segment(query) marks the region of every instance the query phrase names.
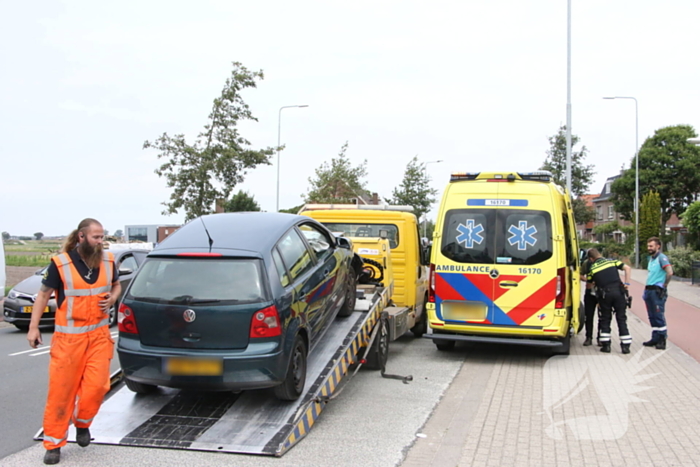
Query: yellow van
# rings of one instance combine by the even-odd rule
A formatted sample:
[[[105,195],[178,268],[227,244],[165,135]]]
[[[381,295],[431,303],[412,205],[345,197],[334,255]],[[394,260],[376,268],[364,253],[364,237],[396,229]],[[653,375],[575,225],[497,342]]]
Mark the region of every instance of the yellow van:
[[[556,353],[568,354],[572,334],[579,332],[583,324],[583,308],[580,302],[579,251],[570,196],[564,189],[554,183],[549,172],[528,172],[454,173],[442,197],[431,252],[427,337],[432,338],[439,350],[451,350],[457,340],[548,346]]]
[[[427,266],[429,258],[423,251],[420,239],[417,220],[410,206],[318,204],[307,204],[298,213],[316,219],[333,232],[340,232],[349,237],[380,237],[383,233],[389,241],[394,282],[394,288],[391,298],[395,306],[409,308],[408,319],[408,326],[416,337],[422,336],[427,328],[425,306],[427,299],[428,273]]]

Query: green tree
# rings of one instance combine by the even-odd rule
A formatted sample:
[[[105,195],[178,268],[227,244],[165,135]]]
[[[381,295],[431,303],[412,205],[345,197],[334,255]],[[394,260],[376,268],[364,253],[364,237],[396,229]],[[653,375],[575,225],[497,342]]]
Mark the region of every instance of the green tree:
[[[653,236],[658,237],[660,233],[661,219],[661,202],[659,193],[651,191],[644,195],[640,206],[639,229],[640,252],[645,250],[642,247],[646,245],[646,240]]]
[[[349,142],[345,142],[337,157],[331,159],[330,164],[325,162],[315,170],[316,178],[309,178],[310,187],[305,197],[305,203],[331,203],[344,204],[349,203],[367,193],[365,187],[366,183],[362,180],[367,175],[366,160],[354,168],[346,154]]]
[[[243,181],[247,170],[262,164],[268,164],[274,148],[255,150],[250,148],[250,142],[240,135],[237,126],[240,122],[247,120],[257,121],[242,98],[241,93],[245,88],[256,88],[256,81],[264,79],[263,71],[250,71],[238,62],[234,62],[231,76],[227,78],[220,96],[215,99],[207,123],[192,145],[187,143],[183,134],[179,134],[172,137],[165,133],[153,142],[148,141],[144,142],[144,148],[154,148],[161,152],[157,156],[168,160],[154,171],[161,177],[165,177],[168,187],[173,189],[168,202],[161,203],[166,207],[162,214],[176,214],[180,208],[185,210],[187,220],[213,212],[215,200],[228,198],[235,185]]]
[[[3,241],[5,241],[9,240],[11,236],[9,232],[5,231],[2,232],[2,237]]]
[[[252,196],[240,189],[239,192],[233,196],[230,200],[225,203],[224,208],[225,212],[240,212],[261,211],[261,208]]]
[[[425,168],[425,163],[420,163],[415,155],[408,164],[405,171],[403,180],[399,186],[393,190],[393,196],[389,203],[396,205],[406,205],[414,207],[414,213],[419,220],[428,212],[433,204],[436,200],[437,190],[430,187],[430,178],[427,174]]]
[[[123,231],[120,229],[115,231],[114,236],[119,237],[123,237]]]
[[[586,206],[585,200],[581,197],[588,191],[593,179],[595,172],[592,165],[584,165],[584,161],[589,150],[583,145],[579,151],[572,151],[571,158],[571,191],[574,198],[572,206],[576,223],[583,224],[595,219],[595,212],[592,207]],[[550,171],[553,175],[555,183],[563,187],[567,186],[566,179],[566,126],[562,124],[557,134],[548,138],[551,147],[546,151],[547,157],[540,169]],[[571,141],[572,147],[579,143],[580,139],[575,135],[571,135]]]
[[[654,136],[647,138],[639,151],[639,189],[640,197],[652,190],[658,192],[661,204],[661,232],[665,232],[665,225],[673,213],[680,216],[688,205],[695,201],[695,196],[700,190],[700,148],[686,140],[698,136],[693,127],[689,125],[678,125],[661,128],[655,131]],[[628,220],[634,220],[635,176],[635,158],[633,157],[629,168],[612,184],[611,191],[615,210]]]
[[[43,237],[45,235],[41,232],[37,232],[33,234],[36,240],[41,240]]]
[[[681,217],[683,224],[688,230],[691,242],[693,243],[696,249],[700,246],[700,201],[695,201],[689,205],[682,215]]]
[[[285,209],[280,209],[279,212],[283,213],[296,214],[298,213],[300,209],[304,206],[304,204],[300,204],[300,205],[291,208]]]

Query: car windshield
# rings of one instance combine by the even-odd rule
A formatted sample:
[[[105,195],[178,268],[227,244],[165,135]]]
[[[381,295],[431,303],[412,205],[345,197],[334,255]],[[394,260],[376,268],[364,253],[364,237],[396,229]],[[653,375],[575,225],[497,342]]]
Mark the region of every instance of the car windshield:
[[[399,243],[399,239],[398,226],[391,224],[373,224],[337,223],[323,222],[324,226],[333,232],[340,232],[349,237],[372,237],[376,238],[381,236],[382,231],[385,231],[390,244],[390,248],[393,249],[397,247]]]
[[[265,301],[265,294],[262,279],[260,260],[255,259],[150,258],[144,264],[133,281],[128,295],[137,300],[162,303],[187,304],[219,303],[223,304],[238,303],[253,303]]]

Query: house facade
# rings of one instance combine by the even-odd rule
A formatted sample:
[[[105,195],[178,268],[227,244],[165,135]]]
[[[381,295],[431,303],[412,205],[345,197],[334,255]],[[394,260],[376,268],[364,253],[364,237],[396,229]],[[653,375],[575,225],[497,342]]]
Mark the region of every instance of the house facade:
[[[611,187],[614,181],[622,176],[618,174],[607,179],[601,191],[600,195],[592,200],[595,211],[595,218],[593,222],[593,229],[599,226],[609,223],[617,221],[620,227],[629,226],[634,226],[633,222],[623,219],[621,215],[615,211],[612,196]],[[616,230],[610,235],[615,242],[622,243],[626,240],[625,234],[620,230]],[[608,241],[611,238],[604,238],[600,235],[596,235],[593,231],[592,237],[593,241],[600,242]]]

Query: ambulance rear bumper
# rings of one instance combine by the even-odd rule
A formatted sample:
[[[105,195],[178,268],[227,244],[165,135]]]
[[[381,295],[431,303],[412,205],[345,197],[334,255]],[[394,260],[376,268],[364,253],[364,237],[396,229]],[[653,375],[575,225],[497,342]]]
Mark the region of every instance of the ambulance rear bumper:
[[[522,338],[518,337],[506,337],[466,335],[456,334],[437,334],[433,333],[423,335],[423,337],[434,340],[455,341],[464,341],[486,343],[508,344],[517,345],[533,346],[554,348],[563,346],[564,342],[559,340]]]

